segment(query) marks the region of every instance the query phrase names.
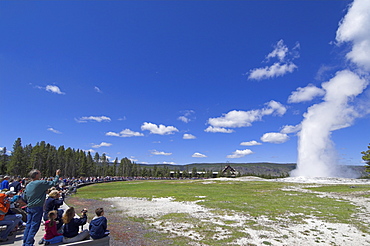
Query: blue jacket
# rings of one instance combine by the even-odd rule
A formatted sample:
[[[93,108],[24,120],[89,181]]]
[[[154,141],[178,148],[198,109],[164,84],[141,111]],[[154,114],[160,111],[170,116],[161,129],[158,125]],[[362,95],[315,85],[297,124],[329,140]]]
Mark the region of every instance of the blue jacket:
[[[89,225],[89,230],[91,238],[96,239],[102,238],[108,234],[104,233],[107,231],[107,219],[103,216],[99,216],[101,217],[97,217],[92,220]]]

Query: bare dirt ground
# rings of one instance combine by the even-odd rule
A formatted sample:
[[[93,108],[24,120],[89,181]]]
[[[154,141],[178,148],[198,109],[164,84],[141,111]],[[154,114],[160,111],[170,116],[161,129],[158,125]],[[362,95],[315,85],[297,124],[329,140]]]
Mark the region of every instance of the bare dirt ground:
[[[205,236],[198,232],[191,220],[180,223],[159,219],[162,215],[178,213],[188,214],[197,221],[202,221],[218,232],[215,240],[226,238],[231,233],[224,227],[232,221],[234,226],[241,228],[244,233],[245,237],[241,237],[231,244],[236,245],[344,245],[370,245],[370,234],[362,232],[356,227],[350,224],[331,223],[314,218],[305,218],[303,223],[296,223],[288,219],[286,214],[272,221],[266,217],[252,217],[245,214],[223,215],[214,213],[209,209],[199,205],[195,202],[178,202],[170,198],[154,198],[150,200],[140,198],[124,197],[116,197],[101,201],[70,198],[67,202],[76,207],[87,207],[91,211],[100,206],[105,208],[112,237],[112,245],[176,245],[175,239],[161,237],[159,231],[187,238],[193,243],[188,245],[201,245],[201,241]],[[264,181],[293,182],[301,185],[287,186],[285,190],[304,192],[313,192],[302,188],[309,186],[319,186],[323,184],[348,184],[353,185],[370,184],[368,180],[329,178],[317,178],[313,179],[301,178],[284,178],[286,179],[268,180]],[[349,195],[315,192],[320,196],[328,196],[334,199],[340,199],[349,201],[358,207],[358,213],[354,216],[367,226],[370,222],[370,216],[369,199],[361,196],[370,192],[363,192],[359,194],[355,192]],[[262,180],[254,177],[245,177],[231,180],[247,181]],[[257,230],[245,225],[252,222],[260,226]],[[143,219],[136,222],[132,222],[132,217]],[[210,179],[203,182],[215,182]],[[217,179],[219,180],[230,181],[230,179]],[[204,198],[199,197],[199,201]]]

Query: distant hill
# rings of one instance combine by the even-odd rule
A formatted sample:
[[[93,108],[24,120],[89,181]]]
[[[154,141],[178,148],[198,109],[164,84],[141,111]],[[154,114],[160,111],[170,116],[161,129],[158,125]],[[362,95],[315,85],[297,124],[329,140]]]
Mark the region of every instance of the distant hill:
[[[250,175],[268,177],[274,177],[289,176],[290,172],[296,168],[296,163],[288,163],[284,164],[274,163],[263,162],[259,163],[195,163],[184,165],[158,164],[137,164],[143,167],[152,168],[155,166],[165,166],[171,170],[177,170],[182,171],[186,170],[191,172],[195,167],[198,172],[203,170],[207,171],[218,172],[223,169],[226,165],[230,165],[232,167],[242,175]],[[366,177],[369,175],[365,170],[365,166],[342,166],[342,168],[347,168],[351,172],[353,172],[354,176],[361,177]]]

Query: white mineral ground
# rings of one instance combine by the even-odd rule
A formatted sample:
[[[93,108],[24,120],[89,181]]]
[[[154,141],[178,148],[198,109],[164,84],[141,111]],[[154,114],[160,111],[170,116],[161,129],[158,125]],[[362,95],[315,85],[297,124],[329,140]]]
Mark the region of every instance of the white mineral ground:
[[[267,241],[274,245],[343,245],[370,245],[370,234],[362,232],[353,225],[349,224],[335,223],[326,222],[314,217],[309,218],[305,217],[304,222],[296,223],[288,218],[291,214],[286,214],[272,220],[264,216],[256,217],[249,216],[245,213],[241,214],[235,213],[232,216],[228,215],[222,215],[215,213],[210,209],[196,203],[207,197],[198,197],[200,200],[193,202],[178,202],[169,197],[148,199],[128,197],[117,197],[104,199],[113,203],[111,205],[122,211],[129,216],[133,216],[145,218],[148,222],[159,230],[181,236],[189,237],[194,241],[193,245],[202,245],[200,241],[206,237],[196,227],[195,223],[202,222],[212,226],[212,230],[217,232],[214,239],[219,240],[228,237],[231,232],[221,226],[235,227],[240,231],[246,232],[247,237],[238,239],[233,242],[234,245],[264,245]],[[308,178],[300,177],[266,180],[254,177],[243,177],[233,179],[221,178],[204,180],[205,184],[214,182],[214,180],[231,181],[250,181],[261,180],[275,182],[298,183],[301,185],[288,186],[283,189],[289,191],[312,192],[318,195],[340,200],[347,200],[358,207],[358,212],[353,216],[365,226],[370,225],[370,209],[369,205],[370,199],[354,195],[330,194],[322,192],[315,192],[302,188],[310,186],[319,186],[325,184],[344,184],[353,185],[370,184],[369,180],[339,178]],[[194,219],[184,220],[181,223],[159,218],[160,216],[172,213],[186,213]],[[254,222],[254,228],[258,225],[257,229],[250,228],[251,221]]]

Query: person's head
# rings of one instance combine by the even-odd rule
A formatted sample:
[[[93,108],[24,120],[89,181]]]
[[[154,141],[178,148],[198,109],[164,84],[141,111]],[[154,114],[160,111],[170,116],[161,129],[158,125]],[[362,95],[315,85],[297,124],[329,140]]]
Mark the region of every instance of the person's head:
[[[59,191],[55,190],[53,190],[49,193],[49,197],[54,198],[58,198],[59,196]]]
[[[70,207],[64,212],[66,213],[64,213],[62,218],[64,223],[66,224],[70,222],[75,215],[75,211],[74,207]]]
[[[35,169],[31,170],[29,173],[29,177],[33,180],[37,180],[41,178],[41,172],[39,170]]]
[[[54,226],[55,220],[57,217],[57,211],[53,210],[51,211],[49,211],[48,216],[50,222],[49,225],[50,227]]]
[[[102,208],[97,208],[95,211],[96,215],[99,216],[103,216],[104,214],[104,209]]]
[[[53,210],[51,211],[49,211],[48,216],[49,220],[55,220],[57,217],[57,211]]]

